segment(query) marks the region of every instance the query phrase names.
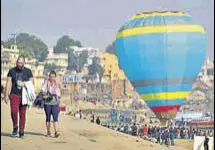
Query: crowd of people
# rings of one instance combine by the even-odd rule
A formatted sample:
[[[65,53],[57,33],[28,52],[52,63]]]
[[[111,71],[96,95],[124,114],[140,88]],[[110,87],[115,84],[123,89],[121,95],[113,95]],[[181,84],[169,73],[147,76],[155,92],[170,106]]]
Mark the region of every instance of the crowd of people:
[[[171,146],[175,145],[175,139],[194,139],[194,136],[213,136],[214,132],[215,131],[209,130],[204,130],[191,128],[179,127],[164,127],[148,125],[147,124],[143,125],[136,125],[136,123],[133,123],[133,125],[118,125],[101,124],[102,126],[127,134],[134,136],[136,136],[144,139],[149,140],[152,142],[157,143],[162,145]]]
[[[95,116],[93,112],[88,113],[90,112],[86,112],[83,114],[81,110],[77,111],[76,111],[73,115],[76,120],[83,119],[87,119],[88,116],[91,123],[97,123],[95,124],[100,125],[101,123],[100,117],[97,116],[96,120],[95,121]]]
[[[90,121],[91,123],[95,123],[104,127],[133,136],[139,137],[149,141],[163,145],[170,146],[174,146],[175,144],[175,139],[184,139],[193,140],[195,135],[196,136],[200,136],[211,137],[214,135],[214,131],[209,129],[201,129],[193,127],[187,127],[186,125],[180,126],[181,125],[175,123],[173,126],[169,127],[164,127],[156,125],[150,124],[138,124],[134,123],[132,124],[126,123],[128,124],[122,123],[105,123],[103,119],[101,122],[100,117],[95,117],[95,114],[92,112],[88,112],[82,113],[80,110],[73,114],[76,119],[86,119]],[[79,116],[84,116],[82,117]]]

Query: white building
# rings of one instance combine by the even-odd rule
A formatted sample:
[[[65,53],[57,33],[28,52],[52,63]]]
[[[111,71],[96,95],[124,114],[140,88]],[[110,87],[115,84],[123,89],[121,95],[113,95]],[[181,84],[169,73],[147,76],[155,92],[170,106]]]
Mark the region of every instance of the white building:
[[[205,61],[205,62],[200,73],[199,74],[198,79],[204,82],[204,83],[208,83],[214,80],[214,64],[213,60],[212,60],[208,57]]]
[[[99,48],[85,47],[84,47],[70,46],[72,47],[69,47],[75,51],[76,54],[76,52],[79,53],[83,52],[87,52],[89,57],[100,57],[101,53],[99,50]]]
[[[75,46],[71,46],[73,47],[69,47],[74,50],[74,53],[79,54],[85,52],[89,53],[88,54],[88,57],[87,64],[84,65],[86,66],[90,66],[88,65],[92,64],[94,56],[95,57],[101,58],[102,52],[99,52],[101,51],[97,48],[85,47],[80,47],[82,48]]]

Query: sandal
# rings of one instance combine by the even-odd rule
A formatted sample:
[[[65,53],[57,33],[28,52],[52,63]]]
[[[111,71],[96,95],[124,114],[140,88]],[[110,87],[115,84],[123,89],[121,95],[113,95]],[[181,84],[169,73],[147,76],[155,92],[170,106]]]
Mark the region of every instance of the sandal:
[[[60,133],[59,132],[55,132],[55,138],[59,137],[60,135]]]

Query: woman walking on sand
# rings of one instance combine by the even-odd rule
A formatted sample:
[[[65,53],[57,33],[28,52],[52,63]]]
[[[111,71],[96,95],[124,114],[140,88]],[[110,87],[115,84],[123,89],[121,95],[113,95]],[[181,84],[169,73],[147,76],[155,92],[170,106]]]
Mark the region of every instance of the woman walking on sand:
[[[48,80],[46,80],[42,88],[43,98],[45,102],[44,103],[44,108],[46,116],[46,121],[47,137],[51,136],[50,127],[51,123],[50,125],[51,116],[51,114],[54,121],[54,126],[55,136],[56,138],[60,136],[58,121],[58,117],[60,105],[60,85],[57,83],[56,78],[56,73],[55,71],[51,71],[49,74],[49,76]]]

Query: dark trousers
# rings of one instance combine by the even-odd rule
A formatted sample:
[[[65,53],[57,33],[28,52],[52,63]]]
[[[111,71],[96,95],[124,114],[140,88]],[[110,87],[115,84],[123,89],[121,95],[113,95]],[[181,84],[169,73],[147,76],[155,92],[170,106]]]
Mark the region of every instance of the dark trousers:
[[[45,103],[44,108],[46,116],[46,122],[50,122],[51,120],[51,115],[52,115],[54,122],[58,122],[58,117],[59,111],[58,113],[59,108],[58,105],[46,105]]]
[[[26,118],[26,105],[22,105],[22,103],[21,96],[13,94],[11,94],[10,99],[11,115],[12,120],[13,124],[13,128],[14,128],[18,127],[18,113],[19,111],[19,130],[20,132],[24,131]]]

